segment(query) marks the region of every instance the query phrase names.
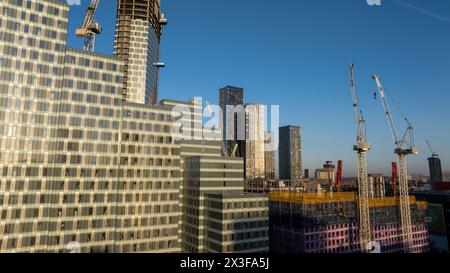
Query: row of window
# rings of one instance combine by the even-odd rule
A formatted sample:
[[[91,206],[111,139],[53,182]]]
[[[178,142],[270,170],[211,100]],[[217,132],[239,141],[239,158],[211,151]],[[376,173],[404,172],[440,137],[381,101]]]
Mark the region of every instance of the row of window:
[[[49,4],[45,5],[41,2],[36,2],[28,0],[27,1],[19,0],[8,0],[8,3],[18,7],[17,8],[5,6],[3,8],[3,13],[11,17],[18,17],[18,9],[22,10],[21,17],[23,21],[23,14],[28,13],[29,15],[28,20],[37,23],[39,23],[50,26],[54,26],[56,21],[61,28],[61,20],[56,20],[56,18],[60,19],[62,18],[67,19],[68,15],[68,10],[59,8]],[[50,15],[54,17],[54,18],[49,17],[45,15]],[[63,28],[66,29],[67,25]],[[39,17],[42,17],[39,21]],[[27,10],[23,9],[26,8]]]
[[[67,64],[80,66],[80,68],[75,68],[77,67],[69,68],[74,70],[77,69],[84,69],[93,68],[102,71],[116,72],[115,73],[122,71],[123,67],[119,66],[115,63],[104,60],[94,59],[87,59],[86,57],[75,55],[70,55],[70,53],[76,53],[69,50],[66,57],[66,62]],[[79,72],[82,73],[86,73],[84,72]]]
[[[112,203],[104,203],[105,206],[100,206],[92,207],[93,203],[82,204],[78,207],[60,208],[44,208],[42,204],[40,208],[30,209],[19,208],[17,209],[1,210],[1,220],[13,222],[17,219],[21,219],[40,218],[45,217],[62,218],[67,219],[71,217],[76,217],[80,219],[91,216],[104,216],[107,218],[112,215],[117,216],[123,215],[128,216],[142,215],[138,225],[145,225],[149,222],[154,225],[158,224],[161,225],[177,223],[178,220],[174,220],[170,222],[165,222],[166,218],[160,216],[151,218],[153,214],[177,212],[177,205],[161,205],[156,202],[166,203],[169,202],[173,203],[179,200],[158,200],[148,199],[141,202],[153,202],[153,206],[143,206],[135,205],[126,207],[119,204],[123,202]],[[7,230],[5,234],[10,234],[14,232],[14,228]],[[138,202],[134,200],[127,200],[124,202]],[[15,223],[9,225],[14,227]],[[126,225],[126,227],[131,227],[131,225]],[[30,204],[22,204],[26,206]],[[139,220],[136,217],[135,220]]]
[[[179,245],[177,240],[165,240],[141,243],[131,243],[124,241],[125,236],[120,235],[118,239],[113,241],[114,242],[102,240],[102,242],[95,243],[94,246],[83,246],[81,243],[81,253],[127,253],[143,251],[144,252],[172,251],[174,252],[179,251]],[[81,239],[78,240],[76,235],[72,235],[70,236],[65,236],[63,241],[58,238],[60,237],[50,237],[44,236],[39,239],[43,241],[39,244],[36,243],[36,237],[31,237],[23,238],[20,246],[18,243],[18,239],[12,238],[14,239],[4,240],[0,239],[0,251],[10,251],[15,249],[18,247],[27,248],[36,246],[36,252],[48,252],[50,247],[57,247],[49,250],[62,253],[67,253],[70,251],[64,248],[70,242],[81,241]],[[88,244],[92,244],[92,237],[88,237],[83,241]],[[80,239],[86,237],[79,235]],[[3,249],[2,246],[2,241],[3,243]]]
[[[61,178],[89,178],[93,177],[100,178],[142,178],[151,179],[164,178],[170,179],[179,177],[179,172],[177,167],[178,162],[165,159],[158,159],[150,158],[149,162],[154,165],[144,164],[139,165],[133,162],[129,163],[127,158],[121,158],[122,166],[132,166],[143,167],[146,169],[136,170],[131,169],[116,171],[116,169],[111,169],[109,172],[104,169],[90,174],[84,173],[84,169],[72,168],[68,166],[64,168],[58,167],[53,168],[45,167],[25,167],[25,165],[4,167],[2,173],[3,177],[14,177],[18,178],[33,177],[52,178],[50,177]],[[70,162],[73,165],[79,165],[82,160],[85,165],[94,165],[92,164],[88,164],[88,160],[83,160],[78,156],[72,156]],[[157,169],[151,167],[161,167]],[[1,156],[2,159],[6,157]]]
[[[109,198],[114,200],[115,193],[105,192],[110,190],[113,191],[117,190],[130,191],[129,196],[133,194],[147,194],[141,191],[167,191],[178,190],[180,182],[175,180],[174,182],[166,181],[140,181],[106,180],[100,179],[96,182],[87,179],[82,181],[78,180],[62,181],[52,181],[44,182],[41,180],[17,180],[13,181],[4,179],[0,181],[0,189],[3,191],[8,192],[11,199],[8,201],[4,201],[7,203],[12,202],[18,204],[14,200],[21,191],[57,191],[58,193],[54,195],[50,194],[47,194],[39,200],[44,203],[49,202],[54,203],[58,203],[59,197],[59,192],[67,190],[67,195],[69,199],[74,193],[78,193],[82,201],[86,201],[83,196],[87,198],[88,194],[82,191],[89,191],[92,197],[104,194],[108,194]],[[29,201],[34,203],[32,195],[23,193],[24,197],[29,196]],[[0,197],[0,204],[2,204],[6,197],[2,194]],[[83,172],[92,173],[100,170],[86,170]],[[51,201],[47,200],[46,198],[51,198]]]
[[[7,0],[8,3],[15,6],[23,8],[27,8],[27,9],[36,11],[40,12],[44,12],[44,8],[46,8],[45,11],[48,15],[49,14],[56,16],[59,16],[60,14],[65,17],[68,15],[68,11],[65,9],[61,9],[57,7],[50,5],[45,5],[41,3],[35,1],[27,0]]]
[[[153,216],[155,224],[160,223],[161,225],[164,218],[160,215],[152,215],[162,213],[166,214],[173,213],[178,213],[178,200],[152,201],[154,204],[150,206],[144,206],[134,205],[130,206],[124,205],[124,202],[130,202],[130,200],[122,199],[116,203],[102,204],[106,206],[97,206],[94,208],[92,203],[83,204],[79,204],[75,207],[76,204],[72,204],[73,207],[60,208],[52,207],[53,208],[44,207],[43,203],[38,210],[21,208],[4,210],[1,211],[1,219],[6,221],[15,223],[15,219],[20,219],[25,216],[29,222],[36,218],[28,218],[27,216],[32,217],[31,214],[38,216],[41,220],[44,217],[50,217],[49,221],[53,220],[53,224],[62,218],[66,220],[71,217],[76,217],[80,220],[92,216],[122,216],[134,216],[133,218],[137,220],[136,216],[141,215],[141,221],[145,218],[150,219],[149,216]],[[169,223],[176,223],[177,219]],[[28,204],[23,204],[20,206],[25,206]]]

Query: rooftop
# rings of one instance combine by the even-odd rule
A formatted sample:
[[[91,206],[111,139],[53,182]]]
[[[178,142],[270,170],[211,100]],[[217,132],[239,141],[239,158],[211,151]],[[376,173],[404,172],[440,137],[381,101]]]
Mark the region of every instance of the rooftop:
[[[270,201],[275,201],[291,203],[296,204],[324,204],[337,203],[354,202],[358,202],[358,196],[356,192],[332,193],[304,193],[300,192],[278,191],[273,191],[269,193],[269,197]],[[383,198],[369,198],[369,207],[387,207],[398,206],[399,202],[399,197],[387,197]],[[410,204],[415,204],[422,207],[426,207],[428,206],[427,202],[417,201],[415,197],[411,195],[410,200]]]

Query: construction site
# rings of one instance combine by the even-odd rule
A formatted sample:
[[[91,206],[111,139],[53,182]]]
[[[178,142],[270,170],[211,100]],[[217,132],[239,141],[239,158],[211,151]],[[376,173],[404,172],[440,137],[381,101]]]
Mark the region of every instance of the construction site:
[[[357,253],[364,252],[361,242],[359,218],[359,205],[357,193],[335,193],[313,194],[289,191],[273,191],[269,194],[270,236],[271,253]],[[398,197],[390,197],[386,198],[369,198],[371,244],[373,248],[372,252],[385,253],[399,253],[404,252],[405,246],[403,239]],[[412,245],[408,248],[410,253],[429,253],[429,245],[426,218],[427,203],[418,201],[413,197],[409,197],[411,212]]]
[[[413,126],[403,114],[403,118],[407,125],[405,132],[401,135],[397,133],[393,115],[390,109],[384,88],[378,75],[371,76],[376,84],[381,103],[394,143],[394,152],[398,157],[398,162],[392,162],[392,180],[393,192],[392,197],[386,197],[383,179],[383,175],[368,175],[367,153],[373,148],[366,137],[366,122],[358,100],[354,68],[354,64],[350,62],[350,87],[354,112],[356,133],[356,144],[352,147],[357,156],[357,192],[341,192],[342,170],[342,161],[338,161],[338,169],[336,177],[330,177],[333,173],[329,171],[336,169],[329,160],[321,171],[322,175],[318,178],[326,178],[334,183],[328,192],[309,193],[304,187],[290,187],[277,190],[273,190],[269,193],[270,205],[270,240],[271,252],[276,253],[352,253],[356,252],[369,253],[425,253],[430,251],[427,223],[427,202],[417,202],[415,198],[409,196],[408,172],[406,159],[408,155],[413,155],[419,153],[414,143]]]

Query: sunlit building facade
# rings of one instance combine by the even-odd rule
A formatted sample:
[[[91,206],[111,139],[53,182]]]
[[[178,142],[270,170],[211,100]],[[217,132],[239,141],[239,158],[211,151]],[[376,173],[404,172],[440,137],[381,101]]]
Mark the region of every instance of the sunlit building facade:
[[[185,182],[184,194],[182,238],[182,246],[183,252],[198,253],[237,253],[247,252],[254,253],[259,252],[263,253],[269,251],[268,202],[268,197],[264,195],[252,194],[244,194],[244,175],[242,158],[227,158],[219,155],[185,157],[184,184]]]
[[[369,180],[369,197],[372,198],[382,198],[386,197],[386,184],[385,177],[381,174],[369,174],[368,178]]]
[[[275,157],[275,147],[271,147],[268,143],[273,143],[273,138],[275,137],[273,132],[266,132],[265,134],[266,146],[271,148],[269,149],[265,149],[264,153],[265,161],[264,159],[265,169],[265,178],[268,180],[273,180],[276,178]]]
[[[7,0],[0,2],[0,70],[0,168],[2,175],[0,182],[0,252],[66,252],[73,241],[79,246],[81,252],[179,252],[178,230],[181,213],[179,209],[180,161],[180,146],[172,139],[171,130],[173,120],[168,107],[146,105],[123,101],[122,94],[125,62],[114,57],[65,48],[69,8],[65,3],[53,0],[33,0],[29,1]]]
[[[246,104],[245,110],[246,124],[245,129],[246,129],[245,152],[244,159],[245,157],[245,176],[246,180],[261,179],[265,179],[265,106],[260,104]]]

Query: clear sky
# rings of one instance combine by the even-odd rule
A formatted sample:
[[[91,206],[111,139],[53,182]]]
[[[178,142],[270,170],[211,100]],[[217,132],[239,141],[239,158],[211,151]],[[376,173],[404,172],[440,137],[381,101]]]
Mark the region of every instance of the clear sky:
[[[430,154],[425,142],[428,138],[440,155],[444,170],[450,170],[450,0],[381,0],[381,6],[369,6],[365,0],[161,0],[163,10],[169,21],[162,38],[162,60],[168,65],[160,74],[160,98],[186,100],[199,95],[213,103],[218,103],[218,89],[226,85],[233,85],[245,88],[245,101],[259,103],[280,105],[281,125],[292,124],[302,126],[304,168],[317,169],[326,160],[344,160],[344,176],[355,175],[357,157],[352,150],[355,134],[349,80],[348,63],[351,59],[355,64],[360,101],[367,120],[368,135],[373,147],[369,155],[369,172],[390,173],[390,161],[395,160],[393,143],[380,102],[373,97],[376,86],[371,77],[374,72],[381,76],[386,91],[415,126],[416,143],[421,155],[409,157],[409,173],[428,173],[426,157]],[[96,15],[97,20],[103,24],[104,33],[97,37],[96,52],[112,54],[113,48],[116,0],[102,0]],[[71,6],[69,46],[82,48],[82,41],[74,37],[74,28],[82,23],[89,0],[81,0],[82,6]],[[399,133],[403,133],[405,125],[399,113],[391,102]]]

